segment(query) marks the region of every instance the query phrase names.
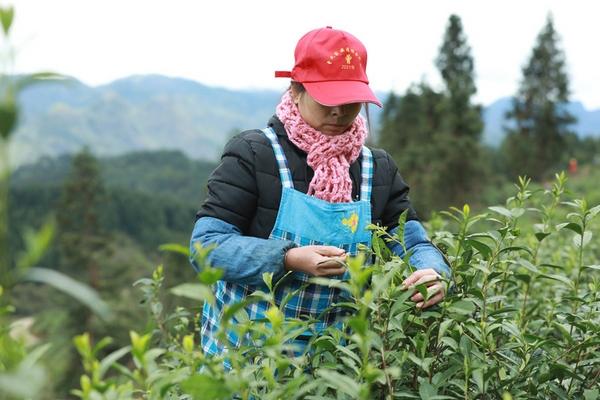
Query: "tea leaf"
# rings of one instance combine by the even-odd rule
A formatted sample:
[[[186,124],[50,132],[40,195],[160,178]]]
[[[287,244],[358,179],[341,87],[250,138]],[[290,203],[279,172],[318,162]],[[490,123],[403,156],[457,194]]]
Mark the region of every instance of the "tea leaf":
[[[344,393],[348,395],[352,398],[358,398],[359,389],[359,385],[352,379],[335,371],[330,370],[326,369],[320,369],[315,373],[326,381],[325,382],[331,387],[335,389],[340,392]]]
[[[189,298],[194,300],[203,301],[213,304],[215,300],[214,295],[210,287],[202,284],[184,283],[170,289],[170,292],[177,296]]]
[[[582,230],[581,226],[572,222],[568,222],[570,223],[563,223],[556,225],[556,230],[568,229],[580,235],[582,234]]]
[[[476,309],[476,308],[472,301],[463,300],[459,300],[459,301],[453,303],[448,307],[448,311],[452,313],[455,313],[467,315],[472,314]]]
[[[0,8],[0,21],[2,25],[3,31],[6,36],[8,36],[14,17],[14,8],[11,6],[4,7],[4,6]]]
[[[437,390],[433,385],[426,381],[424,381],[420,384],[419,389],[419,394],[421,399],[423,400],[427,400],[431,399],[435,396],[437,395]]]
[[[477,250],[479,251],[479,252],[483,257],[483,258],[487,260],[490,256],[492,252],[492,249],[487,245],[479,241],[478,241],[470,239],[466,240],[466,242]]]
[[[534,234],[536,235],[535,236],[538,241],[538,242],[542,242],[544,239],[550,235],[552,234],[548,232],[538,232]]]
[[[113,316],[111,309],[99,296],[93,289],[57,271],[51,270],[46,268],[32,267],[27,272],[24,279],[28,281],[43,283],[47,284],[73,297],[83,304],[87,306],[98,315],[105,320],[110,320]]]
[[[596,400],[600,398],[600,391],[597,387],[596,389],[585,389],[584,392],[584,399],[587,400]]]
[[[542,274],[538,277],[543,278],[545,278],[554,280],[562,282],[568,285],[569,286],[573,286],[573,282],[565,276],[553,274]]]
[[[175,243],[170,243],[168,244],[164,244],[159,246],[159,250],[162,251],[172,252],[175,253],[180,254],[188,258],[190,257],[190,250],[188,247]]]
[[[575,235],[573,238],[573,244],[577,247],[584,247],[589,243],[592,238],[592,233],[591,231],[587,231],[582,235]]]
[[[131,351],[131,346],[126,346],[122,348],[111,353],[102,360],[99,367],[98,373],[100,377],[103,377],[110,367],[112,367],[119,359],[123,357]]]
[[[205,399],[224,400],[232,398],[233,393],[227,386],[224,381],[215,379],[214,377],[203,375],[194,375],[181,383],[180,385],[184,393],[190,395],[195,399]]]
[[[512,218],[514,216],[513,215],[510,210],[506,209],[505,207],[497,206],[492,206],[494,207],[489,207],[487,208],[508,218]]]
[[[206,285],[211,285],[215,283],[220,280],[224,273],[223,269],[206,266],[198,273],[197,276],[200,282]]]

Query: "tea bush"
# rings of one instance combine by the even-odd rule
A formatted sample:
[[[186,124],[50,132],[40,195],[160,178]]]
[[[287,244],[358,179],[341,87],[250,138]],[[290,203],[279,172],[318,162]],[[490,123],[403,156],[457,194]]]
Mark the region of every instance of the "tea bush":
[[[391,255],[385,243],[402,240],[402,230],[393,238],[381,227],[371,226],[374,235],[373,248],[349,262],[350,280],[346,282],[315,278],[316,283],[341,287],[351,293],[351,300],[340,305],[351,310],[342,327],[333,327],[311,340],[308,350],[296,357],[292,341],[315,322],[284,319],[280,304],[275,304],[273,294],[277,284],[266,274],[264,290],[253,293],[245,302],[225,309],[221,334],[231,328],[248,339],[245,345],[220,357],[207,357],[198,343],[197,314],[179,308],[168,314],[159,300],[163,282],[162,266],[156,269],[152,277],[138,282],[153,317],[155,329],[145,334],[131,333],[131,345],[98,360],[97,356],[107,339],[93,346],[85,333],[74,340],[87,372],[81,378],[81,387],[73,392],[83,399],[147,398],[152,399],[402,399],[500,399],[598,398],[600,384],[599,245],[594,236],[600,234],[596,217],[600,212],[600,206],[589,207],[585,200],[565,199],[565,175],[558,175],[552,189],[529,191],[529,180],[520,179],[515,196],[481,214],[473,214],[468,206],[448,211],[431,221],[432,238],[446,253],[454,274],[450,292],[439,306],[420,311],[409,298],[415,290],[403,290],[400,283],[413,270],[408,261]],[[215,301],[209,286],[219,279],[221,271],[204,263],[210,249],[198,249],[198,265],[205,265],[195,282],[170,289],[176,294],[208,302]],[[249,321],[243,305],[263,299],[272,303],[265,321]],[[230,372],[223,367],[223,356],[233,365]],[[184,247],[171,245],[169,249],[186,254]],[[364,264],[365,256],[373,258],[373,264]],[[425,287],[414,288],[425,293]]]

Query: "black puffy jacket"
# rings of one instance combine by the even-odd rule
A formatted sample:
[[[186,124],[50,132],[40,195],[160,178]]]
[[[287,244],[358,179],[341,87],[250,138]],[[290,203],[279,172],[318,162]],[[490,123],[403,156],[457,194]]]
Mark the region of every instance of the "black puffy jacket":
[[[218,218],[238,227],[244,235],[268,239],[274,225],[278,211],[282,189],[278,167],[270,140],[259,130],[249,130],[241,133],[230,140],[225,147],[220,163],[210,176],[208,182],[208,197],[196,215],[196,219],[206,216]],[[386,152],[380,149],[372,149],[374,163],[373,186],[371,200],[373,223],[378,223],[391,229],[397,226],[399,217],[404,210],[409,209],[407,220],[416,220],[417,216],[409,201],[408,194],[409,188],[401,177],[393,160]],[[267,124],[274,129],[288,161],[295,189],[306,194],[314,172],[307,164],[305,152],[295,146],[288,138],[284,126],[274,115]],[[350,173],[353,186],[352,195],[353,199],[359,199],[362,155],[350,167]]]

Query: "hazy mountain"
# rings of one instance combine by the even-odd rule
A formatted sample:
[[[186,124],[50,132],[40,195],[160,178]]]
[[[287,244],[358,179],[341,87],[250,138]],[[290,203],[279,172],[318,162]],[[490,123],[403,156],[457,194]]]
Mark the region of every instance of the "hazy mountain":
[[[511,97],[503,97],[484,108],[484,119],[485,123],[484,136],[484,142],[491,145],[496,146],[500,144],[504,135],[503,126],[511,126],[504,120],[504,116],[511,106]],[[600,109],[594,110],[587,110],[580,101],[569,102],[568,108],[569,112],[577,118],[577,123],[573,124],[571,128],[581,137],[594,136],[600,136]]]
[[[53,82],[31,87],[21,94],[21,118],[12,149],[13,160],[19,164],[33,161],[44,155],[51,156],[75,152],[86,145],[99,155],[115,155],[138,150],[176,149],[195,159],[216,160],[226,140],[238,130],[263,127],[272,113],[282,93],[275,91],[236,91],[206,86],[191,80],[154,75],[127,77],[99,87],[90,87],[74,79],[59,83]],[[484,109],[485,128],[484,141],[495,146],[501,141],[503,115],[510,105],[510,98],[501,98]],[[570,110],[580,119],[575,128],[581,136],[600,135],[600,110],[587,111],[579,101],[570,104]],[[373,135],[375,139],[380,110],[373,106],[370,110]],[[387,93],[377,93],[383,101],[387,98]]]
[[[55,155],[74,152],[87,145],[96,153],[102,155],[120,154],[136,150],[179,149],[194,159],[215,159],[234,129],[265,126],[281,94],[273,91],[237,91],[208,87],[190,80],[151,75],[130,77],[97,87],[89,87],[76,80],[38,85],[26,90],[21,97],[22,114],[13,145],[14,159],[19,163],[32,161],[43,155]]]

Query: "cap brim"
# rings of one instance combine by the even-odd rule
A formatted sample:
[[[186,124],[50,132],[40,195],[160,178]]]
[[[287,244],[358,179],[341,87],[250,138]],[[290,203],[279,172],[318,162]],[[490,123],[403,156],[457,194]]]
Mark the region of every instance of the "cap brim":
[[[310,95],[319,103],[328,106],[334,106],[353,103],[360,103],[365,102],[372,103],[382,108],[382,104],[367,84],[361,81],[327,81],[323,82],[303,82],[303,85]]]

